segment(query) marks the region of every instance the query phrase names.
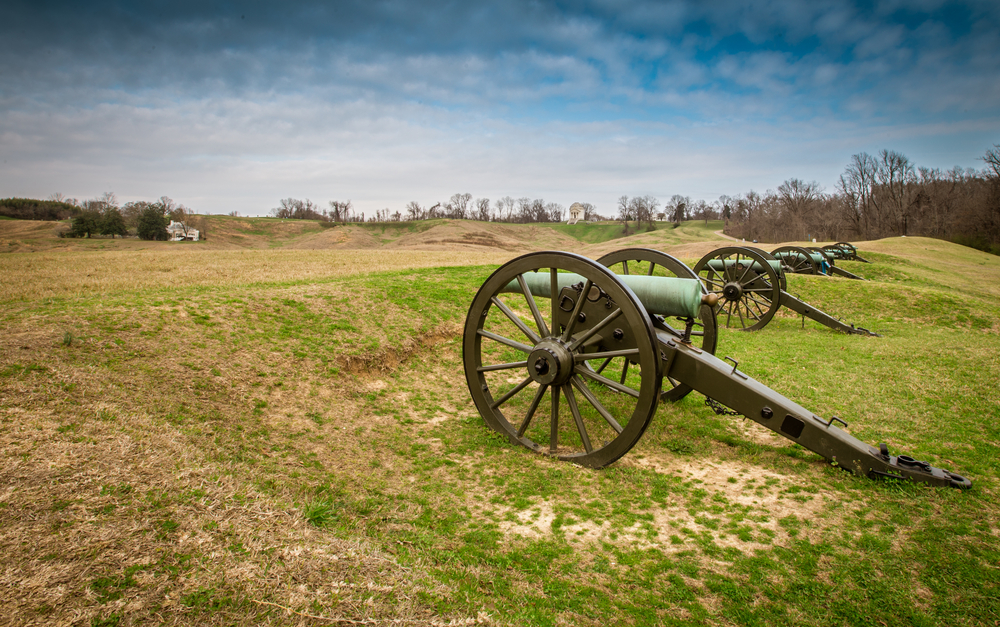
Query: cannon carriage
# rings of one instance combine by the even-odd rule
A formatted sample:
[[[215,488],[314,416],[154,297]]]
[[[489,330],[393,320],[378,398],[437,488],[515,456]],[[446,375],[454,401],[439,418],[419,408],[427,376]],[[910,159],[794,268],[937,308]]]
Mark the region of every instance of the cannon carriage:
[[[742,247],[725,247],[708,253],[697,262],[693,270],[703,282],[708,290],[719,295],[718,315],[725,318],[723,323],[728,329],[733,327],[748,331],[759,330],[768,324],[778,309],[783,306],[828,327],[849,334],[878,336],[867,329],[843,322],[827,314],[787,292],[786,262],[758,249]]]
[[[769,253],[774,257],[782,261],[786,272],[801,274],[820,274],[828,276],[834,275],[857,280],[866,280],[859,276],[835,265],[838,257],[832,251],[816,247],[802,247],[789,245],[780,247]]]
[[[858,440],[836,425],[847,423],[834,416],[825,420],[740,371],[736,360],[721,360],[704,348],[718,296],[693,278],[655,275],[655,267],[633,275],[635,252],[604,261],[625,271],[620,274],[598,262],[567,252],[538,252],[519,257],[498,268],[479,289],[469,308],[463,335],[463,363],[470,395],[487,424],[512,442],[536,452],[595,468],[606,466],[626,454],[641,439],[661,400],[684,395],[681,385],[704,394],[720,411],[726,407],[797,443],[845,469],[862,476],[911,480],[940,486],[971,487],[969,479],[904,455],[891,455],[885,443],[875,447]]]

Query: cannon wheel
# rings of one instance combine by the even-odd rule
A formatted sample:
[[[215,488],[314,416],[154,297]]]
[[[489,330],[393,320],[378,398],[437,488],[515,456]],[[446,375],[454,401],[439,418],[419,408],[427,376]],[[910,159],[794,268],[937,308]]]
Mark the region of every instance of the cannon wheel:
[[[754,247],[744,247],[749,250],[754,251],[762,255],[766,259],[772,261],[777,261],[777,258],[765,250]],[[779,273],[779,283],[781,291],[787,291],[787,280],[784,270]]]
[[[772,255],[782,260],[783,265],[789,268],[789,272],[793,273],[810,274],[821,274],[819,264],[814,261],[809,250],[796,246],[783,246],[772,251]],[[798,256],[786,255],[782,257],[778,257],[779,253],[796,253]]]
[[[850,259],[850,255],[849,251],[845,249],[842,245],[827,245],[822,248],[830,255],[838,259]]]
[[[819,247],[809,247],[808,250],[813,251],[821,255],[826,261],[829,266],[832,267],[835,265],[835,261],[836,257],[829,251]]]
[[[627,453],[640,438],[655,413],[661,390],[662,364],[652,321],[636,296],[609,269],[583,256],[559,252],[536,252],[519,257],[498,268],[480,288],[469,309],[463,336],[463,364],[471,396],[488,425],[508,439],[534,451],[597,469],[611,463]],[[524,278],[536,272],[555,283],[560,272],[576,273],[585,279],[576,294],[586,294],[588,302],[600,304],[601,321],[594,314],[584,327],[578,314],[585,298],[564,299],[557,288],[553,297],[531,295]],[[616,337],[616,350],[606,350],[600,345],[605,335]],[[521,288],[510,294],[506,288],[512,284]],[[614,379],[601,374],[606,368]],[[556,320],[563,317],[566,328]]]
[[[780,276],[770,265],[767,258],[756,251],[741,247],[726,247],[708,253],[695,265],[694,270],[708,291],[719,295],[719,302],[716,308],[718,318],[724,318],[727,329],[734,326],[746,331],[758,330],[766,325],[780,306],[781,290]],[[759,273],[753,269],[755,263],[763,270]],[[714,260],[722,263],[711,264]]]
[[[608,253],[597,260],[619,275],[640,274],[662,276],[669,276],[699,280],[704,294],[708,293],[695,272],[681,261],[670,255],[653,249],[643,248],[630,248]],[[717,343],[717,326],[715,310],[711,306],[703,304],[691,334],[693,343],[704,351],[714,354]],[[661,400],[674,402],[684,397],[693,389],[689,386],[666,377],[661,394]],[[678,338],[682,338],[684,334],[685,320],[675,319],[680,323],[676,327],[666,320],[661,320],[662,328]]]
[[[846,242],[839,242],[834,244],[844,250],[846,255],[847,255],[846,259],[852,260],[856,259],[857,255],[857,248],[853,244]]]

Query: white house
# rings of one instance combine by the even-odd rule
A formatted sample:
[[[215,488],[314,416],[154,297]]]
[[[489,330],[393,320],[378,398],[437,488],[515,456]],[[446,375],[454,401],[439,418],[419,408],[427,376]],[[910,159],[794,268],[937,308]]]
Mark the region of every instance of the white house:
[[[574,202],[569,209],[569,218],[568,225],[576,224],[579,220],[583,219],[585,214],[585,210],[583,206],[579,203]]]
[[[187,226],[182,222],[171,221],[166,228],[169,236],[169,241],[199,241],[200,234],[198,230]]]

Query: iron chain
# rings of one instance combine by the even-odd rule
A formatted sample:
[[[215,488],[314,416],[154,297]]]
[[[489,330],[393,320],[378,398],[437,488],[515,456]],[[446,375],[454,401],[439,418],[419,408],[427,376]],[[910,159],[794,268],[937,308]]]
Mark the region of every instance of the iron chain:
[[[711,398],[706,396],[705,400],[705,404],[710,408],[718,415],[731,415],[736,416],[741,414],[740,412],[732,410]]]

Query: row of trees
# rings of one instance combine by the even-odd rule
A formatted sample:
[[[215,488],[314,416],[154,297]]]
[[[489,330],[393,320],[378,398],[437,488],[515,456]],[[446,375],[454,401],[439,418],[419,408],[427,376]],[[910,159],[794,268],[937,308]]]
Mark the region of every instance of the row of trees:
[[[43,200],[20,198],[6,198],[0,200],[0,216],[24,220],[39,220],[54,221],[67,219],[79,214],[80,208],[75,204],[53,199]]]
[[[366,216],[364,212],[356,213],[350,201],[329,201],[329,209],[321,209],[311,201],[289,198],[281,200],[279,207],[272,209],[270,213],[275,217],[289,219],[306,219],[333,222],[389,222],[425,220],[439,218],[522,223],[541,222],[561,222],[566,211],[562,205],[538,199],[504,197],[492,203],[488,198],[473,199],[470,193],[454,194],[447,202],[439,202],[426,208],[416,201],[409,202],[403,211],[390,212],[388,208],[376,211],[374,215]],[[593,216],[597,215],[593,205],[586,206]]]
[[[839,178],[836,191],[828,195],[817,183],[791,179],[763,194],[752,191],[733,198],[722,196],[718,204],[727,223],[725,232],[733,236],[771,242],[815,238],[823,240],[874,239],[891,236],[918,235],[950,240],[982,249],[1000,252],[1000,146],[993,146],[982,158],[986,165],[982,171],[957,167],[947,171],[916,166],[904,154],[884,149],[874,156],[864,153],[854,155]]]
[[[288,219],[305,219],[335,222],[382,222],[427,220],[438,218],[517,223],[545,223],[560,222],[570,217],[562,204],[527,197],[515,198],[508,196],[492,201],[487,198],[475,198],[469,193],[454,194],[447,202],[439,202],[425,208],[417,201],[408,202],[404,211],[392,212],[388,209],[379,210],[370,216],[355,212],[350,201],[329,201],[329,209],[322,209],[310,200],[282,199],[278,207],[271,210],[271,216]],[[722,216],[721,205],[711,205],[702,200],[693,201],[687,196],[673,195],[661,209],[659,200],[652,196],[619,197],[616,220],[622,222],[626,232],[630,227],[628,222],[636,222],[636,229],[645,224],[647,229],[653,229],[655,221],[671,220],[677,223],[692,219],[717,219]],[[592,203],[579,203],[583,208],[582,220],[611,220],[600,214]]]
[[[200,216],[195,216],[190,209],[176,203],[167,196],[162,196],[156,201],[143,201],[129,202],[120,206],[114,193],[108,191],[99,198],[81,202],[71,199],[64,202],[78,208],[71,222],[70,230],[60,235],[66,237],[91,237],[95,235],[116,236],[124,237],[134,233],[139,239],[166,241],[169,237],[166,227],[173,221],[183,224],[185,229],[199,229],[201,239],[205,238],[205,220]]]

